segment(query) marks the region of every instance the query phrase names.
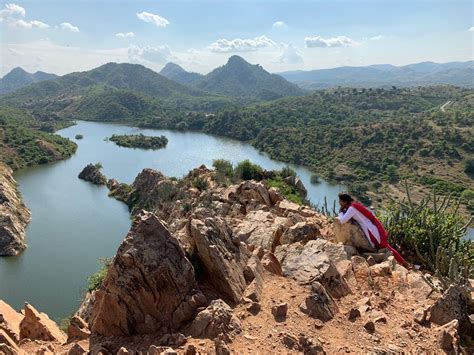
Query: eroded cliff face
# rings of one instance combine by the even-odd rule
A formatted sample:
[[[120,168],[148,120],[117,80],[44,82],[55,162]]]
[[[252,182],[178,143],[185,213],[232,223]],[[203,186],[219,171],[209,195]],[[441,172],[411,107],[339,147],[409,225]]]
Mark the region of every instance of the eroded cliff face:
[[[12,170],[4,164],[0,163],[0,256],[10,256],[17,255],[27,247],[25,239],[25,232],[26,226],[30,220],[31,216],[30,212],[22,201],[17,188],[17,184],[12,175]]]

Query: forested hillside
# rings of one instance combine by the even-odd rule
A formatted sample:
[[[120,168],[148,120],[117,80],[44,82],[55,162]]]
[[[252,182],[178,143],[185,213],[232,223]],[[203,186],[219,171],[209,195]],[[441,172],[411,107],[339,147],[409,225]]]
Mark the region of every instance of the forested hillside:
[[[8,165],[15,170],[28,166],[39,164],[44,164],[49,162],[66,158],[72,155],[76,149],[76,144],[66,139],[49,132],[69,124],[60,120],[47,122],[34,119],[30,114],[23,110],[18,109],[5,106],[0,106],[0,160]]]
[[[190,113],[176,121],[149,120],[142,124],[148,126],[198,130],[248,141],[275,159],[308,166],[322,176],[349,184],[353,191],[363,195],[368,191],[381,191],[390,185],[397,185],[405,176],[422,189],[427,189],[434,185],[444,194],[462,195],[467,203],[472,203],[472,191],[474,187],[472,172],[474,133],[473,91],[451,87],[424,87],[412,89],[341,89],[322,91],[303,97],[287,98],[242,109],[225,110],[214,115]],[[441,108],[448,100],[453,102]],[[396,195],[398,191],[390,191]]]

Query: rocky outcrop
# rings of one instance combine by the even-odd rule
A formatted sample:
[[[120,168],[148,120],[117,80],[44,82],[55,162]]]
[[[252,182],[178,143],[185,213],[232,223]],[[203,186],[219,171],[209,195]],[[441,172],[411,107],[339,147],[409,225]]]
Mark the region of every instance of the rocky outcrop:
[[[87,323],[81,318],[75,315],[71,318],[70,323],[67,330],[67,341],[69,342],[87,339],[89,338],[90,334]]]
[[[162,335],[174,332],[195,317],[198,308],[205,303],[205,298],[198,288],[194,275],[194,268],[186,257],[176,238],[172,236],[164,224],[153,213],[143,213],[137,217],[129,233],[120,246],[104,281],[95,295],[95,301],[92,307],[91,318],[89,323],[92,333],[108,336],[113,335],[151,334]]]
[[[338,308],[335,302],[331,296],[327,292],[323,285],[316,281],[311,284],[311,294],[307,296],[304,303],[299,306],[302,312],[307,314],[312,317],[319,319],[323,321],[327,321],[333,318],[336,313],[338,313]]]
[[[105,185],[107,182],[107,178],[100,172],[101,168],[100,164],[88,164],[79,174],[78,176],[79,178],[97,185]]]
[[[220,292],[226,296],[234,304],[239,302],[243,295],[247,287],[253,280],[246,279],[245,272],[250,261],[260,264],[260,260],[255,261],[245,245],[235,238],[226,224],[220,217],[202,219],[192,219],[190,223],[190,233],[196,248],[196,256],[202,266],[203,271],[206,275],[206,279]],[[252,278],[260,277],[261,267],[249,268],[250,272],[255,273]]]
[[[0,164],[0,256],[10,256],[17,255],[27,247],[25,239],[25,232],[26,226],[30,220],[31,216],[30,212],[26,207],[22,201],[18,191],[17,184],[12,175],[12,170],[1,162]]]
[[[67,337],[51,319],[44,313],[40,313],[32,306],[28,304],[25,304],[24,309],[24,317],[20,324],[20,339],[40,340],[47,341],[54,341],[62,343],[66,341]]]
[[[242,328],[241,324],[238,318],[233,315],[232,310],[224,301],[219,299],[211,302],[211,304],[204,310],[199,313],[191,324],[187,332],[194,337],[201,338],[206,338],[213,339],[217,337],[223,338],[229,340],[235,335],[241,332]]]
[[[304,245],[300,243],[295,243],[288,245],[283,245],[277,248],[276,255],[280,261],[284,275],[293,278],[300,283],[308,285],[317,280],[326,287],[329,293],[335,297],[341,297],[350,293],[349,287],[344,279],[343,279],[335,265],[331,260],[338,260],[334,256],[330,259],[328,255],[325,251],[328,242],[324,240],[313,240]],[[351,255],[341,246],[340,252],[338,258],[347,260]]]

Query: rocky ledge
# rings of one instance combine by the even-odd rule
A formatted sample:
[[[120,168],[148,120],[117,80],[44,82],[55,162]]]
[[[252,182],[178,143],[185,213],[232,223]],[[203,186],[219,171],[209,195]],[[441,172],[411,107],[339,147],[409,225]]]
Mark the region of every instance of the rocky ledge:
[[[79,173],[78,178],[88,181],[94,184],[101,185],[105,185],[107,181],[106,177],[100,171],[102,167],[99,163],[95,164],[89,164]]]
[[[468,288],[453,286],[442,295],[425,283],[422,272],[408,270],[395,263],[392,256],[384,250],[365,250],[352,244],[359,232],[356,227],[341,228],[310,208],[285,200],[278,190],[257,181],[245,181],[227,187],[218,183],[214,172],[202,166],[180,180],[170,179],[155,170],[147,169],[141,172],[131,186],[112,181],[108,185],[112,195],[127,203],[133,212],[133,225],[118,250],[100,287],[88,295],[71,323],[66,344],[58,335],[56,340],[42,340],[39,344],[59,353],[78,354],[102,354],[291,353],[317,354],[330,353],[432,353],[460,351],[460,338],[472,333],[472,296]],[[31,341],[13,341],[20,351],[32,350]]]
[[[22,201],[17,188],[17,184],[12,175],[12,170],[4,164],[0,164],[0,256],[10,256],[17,255],[27,247],[25,240],[25,229],[31,217],[30,211],[26,207]]]

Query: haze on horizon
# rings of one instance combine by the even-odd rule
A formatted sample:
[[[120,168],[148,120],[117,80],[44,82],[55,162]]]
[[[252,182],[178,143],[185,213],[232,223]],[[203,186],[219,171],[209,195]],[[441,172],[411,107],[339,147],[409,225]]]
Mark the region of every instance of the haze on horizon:
[[[1,77],[18,65],[31,73],[39,70],[62,75],[70,72],[88,70],[108,62],[125,62],[142,64],[158,72],[168,62],[178,63],[186,70],[205,73],[225,63],[230,55],[237,54],[252,63],[258,63],[271,72],[380,64],[404,65],[424,61],[444,62],[473,60],[474,40],[473,6],[471,1],[284,1],[124,1],[119,4],[110,0],[97,2],[81,0],[67,1],[11,1],[2,1],[0,8],[1,48]]]

